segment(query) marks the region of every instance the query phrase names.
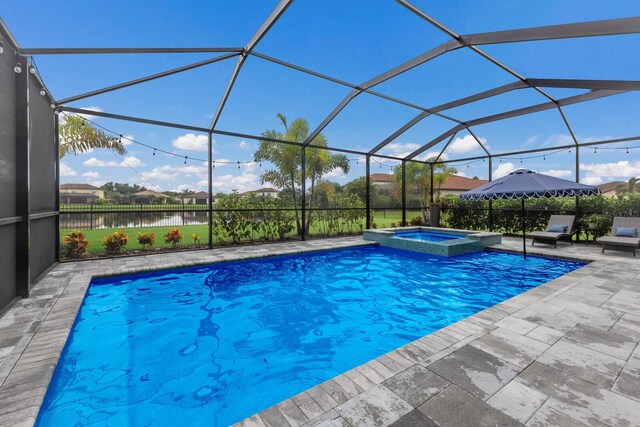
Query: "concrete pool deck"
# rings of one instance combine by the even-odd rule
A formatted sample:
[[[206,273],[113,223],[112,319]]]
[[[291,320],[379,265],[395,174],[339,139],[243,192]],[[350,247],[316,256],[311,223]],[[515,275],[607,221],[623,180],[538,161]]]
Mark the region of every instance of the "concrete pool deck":
[[[321,426],[394,425],[398,426],[473,425],[640,425],[640,260],[627,253],[609,252],[603,255],[593,246],[560,244],[557,249],[545,246],[527,247],[531,254],[562,257],[593,262],[586,266],[487,309],[360,366],[267,409],[241,422],[245,426]],[[59,357],[91,277],[119,274],[367,244],[359,237],[259,245],[60,264],[47,273],[33,289],[31,298],[14,302],[0,317],[0,426],[33,424]],[[495,249],[521,251],[521,240],[506,238]]]

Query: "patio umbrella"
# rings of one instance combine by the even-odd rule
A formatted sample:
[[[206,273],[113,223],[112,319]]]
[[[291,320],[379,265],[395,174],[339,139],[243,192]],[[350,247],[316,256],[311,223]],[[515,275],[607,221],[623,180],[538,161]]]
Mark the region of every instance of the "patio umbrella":
[[[519,169],[501,178],[475,188],[460,195],[460,199],[470,200],[513,199],[522,199],[522,223],[523,253],[526,258],[525,200],[529,198],[599,195],[600,191],[597,187],[582,184],[538,173],[525,169]]]

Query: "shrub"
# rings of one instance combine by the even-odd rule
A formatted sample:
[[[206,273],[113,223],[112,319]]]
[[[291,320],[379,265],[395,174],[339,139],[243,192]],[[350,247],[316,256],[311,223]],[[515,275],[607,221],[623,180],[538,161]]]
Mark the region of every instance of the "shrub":
[[[200,236],[197,234],[193,233],[192,235],[193,241],[195,246],[199,245],[200,241]]]
[[[390,225],[391,228],[396,228],[397,226],[398,225],[394,222],[393,221]]]
[[[79,231],[74,231],[64,237],[65,251],[66,257],[71,258],[79,258],[88,250],[89,244],[85,239],[85,234]]]
[[[424,224],[423,220],[421,216],[418,216],[410,220],[410,222],[409,222],[411,226],[419,226]]]
[[[168,232],[164,235],[164,239],[165,243],[170,244],[172,248],[176,248],[177,247],[184,236],[180,231],[179,228],[175,228]]]
[[[104,236],[103,244],[108,254],[118,254],[128,242],[128,236],[124,234],[123,229],[118,232],[114,232],[113,234]]]
[[[141,245],[146,248],[150,248],[155,242],[155,233],[151,232],[152,233],[137,233],[137,239],[140,245]]]

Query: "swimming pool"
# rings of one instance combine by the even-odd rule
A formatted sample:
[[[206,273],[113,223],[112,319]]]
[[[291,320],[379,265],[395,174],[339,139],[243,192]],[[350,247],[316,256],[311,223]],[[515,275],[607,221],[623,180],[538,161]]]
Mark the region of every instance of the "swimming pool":
[[[492,252],[483,252],[447,258],[389,248],[373,246],[269,258],[93,280],[57,366],[37,420],[37,425],[220,425],[228,425],[431,332],[579,267],[580,263]]]
[[[437,242],[455,239],[458,239],[466,237],[465,235],[460,235],[444,233],[437,232],[419,231],[413,231],[411,232],[403,232],[397,233],[393,236],[407,239],[423,241]]]

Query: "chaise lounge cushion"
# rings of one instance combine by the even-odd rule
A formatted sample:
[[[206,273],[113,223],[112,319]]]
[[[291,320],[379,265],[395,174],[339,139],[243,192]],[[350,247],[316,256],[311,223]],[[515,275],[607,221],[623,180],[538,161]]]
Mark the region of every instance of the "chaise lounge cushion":
[[[542,231],[538,231],[536,232],[532,232],[527,235],[530,237],[542,239],[550,239],[555,240],[559,238],[567,235],[567,233],[561,232],[552,232],[548,231],[540,232]]]
[[[640,244],[640,238],[636,237],[629,237],[609,236],[605,236],[598,239],[598,243],[606,243],[614,245],[621,246],[638,247]]]

